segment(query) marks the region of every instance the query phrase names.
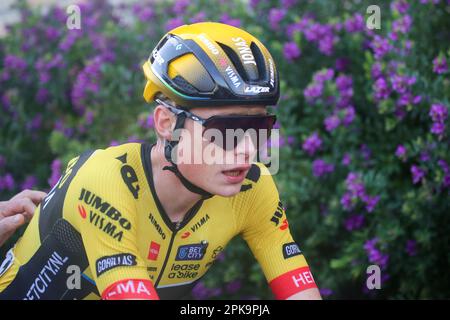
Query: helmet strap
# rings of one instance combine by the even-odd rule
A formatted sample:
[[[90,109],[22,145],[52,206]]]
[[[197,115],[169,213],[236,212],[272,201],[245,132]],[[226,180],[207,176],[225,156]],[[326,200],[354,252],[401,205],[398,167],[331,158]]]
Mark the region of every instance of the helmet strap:
[[[176,126],[175,124],[174,132],[178,135],[175,140],[165,140],[164,153],[166,160],[171,163],[171,166],[167,166],[163,167],[163,170],[168,170],[174,173],[179,179],[186,189],[194,193],[201,195],[203,199],[207,199],[212,197],[214,195],[195,185],[188,180],[182,175],[177,166],[172,158],[173,151],[177,146],[179,142],[179,129],[183,128],[185,121],[186,117],[183,113],[177,116]]]

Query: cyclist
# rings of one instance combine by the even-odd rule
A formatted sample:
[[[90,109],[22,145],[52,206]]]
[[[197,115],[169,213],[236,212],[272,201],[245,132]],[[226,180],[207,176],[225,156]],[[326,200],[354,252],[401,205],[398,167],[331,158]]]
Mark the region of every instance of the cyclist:
[[[254,161],[258,147],[267,141],[260,135],[254,136],[249,132],[270,132],[276,117],[266,113],[266,107],[277,103],[279,96],[279,78],[273,58],[260,41],[241,29],[220,23],[204,22],[179,27],[167,33],[157,45],[143,67],[147,81],[144,91],[144,100],[158,102],[154,112],[154,125],[158,137],[155,145],[130,143],[84,153],[69,162],[66,171],[38,208],[24,235],[10,251],[0,274],[0,299],[172,299],[184,297],[205,273],[229,241],[236,235],[242,235],[259,263],[276,299],[320,299],[320,295],[302,252],[291,236],[283,206],[268,168],[261,163]],[[206,163],[205,156],[193,163],[178,160],[190,152],[205,155],[208,149],[214,160],[229,159],[233,161]],[[245,132],[224,145],[212,132],[224,136],[230,129]],[[80,282],[75,281],[77,270],[81,271]]]

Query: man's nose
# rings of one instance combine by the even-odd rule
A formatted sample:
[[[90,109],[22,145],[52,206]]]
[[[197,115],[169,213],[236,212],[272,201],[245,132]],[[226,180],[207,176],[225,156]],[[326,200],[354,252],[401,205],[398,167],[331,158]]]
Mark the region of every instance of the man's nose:
[[[245,156],[246,160],[249,158],[252,159],[256,153],[257,149],[256,143],[257,139],[255,134],[247,131],[244,135],[243,137],[238,143],[235,150],[236,155],[241,155]]]

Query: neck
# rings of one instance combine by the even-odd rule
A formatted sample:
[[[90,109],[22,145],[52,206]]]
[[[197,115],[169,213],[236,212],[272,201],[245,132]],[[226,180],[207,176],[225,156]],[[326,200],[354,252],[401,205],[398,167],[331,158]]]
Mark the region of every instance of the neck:
[[[163,167],[172,165],[164,158],[164,146],[162,142],[158,141],[156,145],[151,150],[151,161],[154,187],[161,204],[169,217],[173,222],[182,220],[187,212],[195,203],[201,199],[201,196],[186,189],[179,179],[171,172],[167,170],[163,170]]]

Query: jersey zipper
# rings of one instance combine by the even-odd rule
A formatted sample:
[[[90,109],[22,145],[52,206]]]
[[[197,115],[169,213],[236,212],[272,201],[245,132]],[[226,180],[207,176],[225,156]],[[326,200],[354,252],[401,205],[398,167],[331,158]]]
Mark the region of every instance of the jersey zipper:
[[[162,277],[164,272],[169,258],[171,253],[171,251],[175,237],[178,231],[181,224],[182,220],[181,220],[177,222],[175,226],[175,230],[172,234],[168,249],[164,262],[162,266],[161,271],[154,285],[154,286],[156,289]]]

